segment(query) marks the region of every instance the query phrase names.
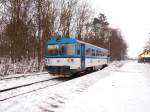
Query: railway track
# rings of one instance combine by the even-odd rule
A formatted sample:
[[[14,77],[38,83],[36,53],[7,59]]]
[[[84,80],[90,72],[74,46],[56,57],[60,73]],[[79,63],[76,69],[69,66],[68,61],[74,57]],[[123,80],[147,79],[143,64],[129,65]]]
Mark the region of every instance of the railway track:
[[[49,74],[46,72],[43,72],[39,73],[26,74],[15,76],[8,76],[0,78],[0,82],[2,80],[8,80],[21,78],[24,77],[22,78],[33,76],[39,75],[43,74],[41,75],[45,74]]]
[[[68,78],[62,78],[55,77],[51,78],[47,78],[44,80],[37,81],[29,83],[19,85],[10,87],[8,87],[1,89],[0,87],[0,102],[8,100],[16,97],[30,93],[46,88],[62,83],[67,80],[68,80]],[[27,77],[28,79],[28,75],[29,77],[32,76],[47,74],[48,73],[37,73],[35,74],[27,75],[26,79]],[[80,75],[75,76],[77,75],[74,76],[76,77],[71,77],[70,79],[73,79],[79,76],[81,76],[87,74],[87,73],[83,72],[79,73]],[[19,76],[17,77],[9,77],[3,78],[3,80],[6,79],[5,80],[17,78],[23,77],[25,76]],[[95,71],[93,71],[89,72],[90,73]]]
[[[55,76],[51,76],[47,73],[48,74],[43,73],[45,74],[40,73],[38,74],[30,74],[30,75],[26,77],[21,76],[18,78],[14,78],[16,79],[12,78],[0,80],[0,92],[3,92],[1,91],[6,89],[7,90],[18,88],[18,84],[19,86],[20,87],[21,87],[25,85],[28,86],[31,84],[36,84],[38,82],[42,82],[44,80],[48,80],[54,78],[56,78],[56,76],[54,77]]]
[[[31,83],[17,86],[12,87],[4,89],[1,90],[0,88],[0,93],[4,92],[15,89],[28,86],[35,84],[44,82],[52,80],[53,79],[46,79],[48,80],[44,80]]]
[[[66,81],[66,79],[58,78],[51,78],[53,79],[49,79],[45,80],[32,83],[23,85],[16,86],[11,88],[7,88],[0,90],[0,100],[1,102],[6,100],[14,98],[18,96],[24,95],[30,93],[43,89],[49,87],[59,84],[65,81]]]

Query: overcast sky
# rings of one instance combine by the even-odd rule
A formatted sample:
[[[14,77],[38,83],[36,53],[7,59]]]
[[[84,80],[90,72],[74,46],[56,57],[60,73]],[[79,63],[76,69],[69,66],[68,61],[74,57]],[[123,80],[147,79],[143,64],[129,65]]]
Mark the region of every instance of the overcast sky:
[[[91,3],[93,7],[97,13],[101,12],[105,14],[107,17],[108,21],[112,27],[116,28],[120,28],[125,39],[129,46],[128,51],[128,55],[131,57],[135,57],[140,53],[142,52],[144,44],[148,38],[148,34],[150,31],[150,0],[91,0]]]

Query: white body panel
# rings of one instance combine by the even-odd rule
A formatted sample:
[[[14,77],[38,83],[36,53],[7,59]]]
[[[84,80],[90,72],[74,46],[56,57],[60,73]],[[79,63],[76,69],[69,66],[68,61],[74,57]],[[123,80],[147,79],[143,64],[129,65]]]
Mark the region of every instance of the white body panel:
[[[46,65],[49,66],[70,66],[70,69],[80,69],[81,67],[81,62],[80,58],[46,58]]]
[[[49,66],[70,66],[70,69],[81,69],[81,59],[79,58],[46,58],[46,65]],[[100,59],[94,58],[85,58],[85,68],[90,67],[102,65],[107,64],[107,58],[105,57],[101,58],[98,58]]]
[[[103,65],[107,64],[107,58],[98,58],[100,59],[92,58],[86,58],[85,61],[85,67],[91,67],[96,66]]]

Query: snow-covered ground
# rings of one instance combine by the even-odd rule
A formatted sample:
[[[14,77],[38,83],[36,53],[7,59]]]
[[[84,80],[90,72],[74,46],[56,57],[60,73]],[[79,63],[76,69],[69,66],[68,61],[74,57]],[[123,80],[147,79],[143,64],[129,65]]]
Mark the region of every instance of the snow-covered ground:
[[[149,112],[150,110],[150,74],[149,76],[150,68],[150,64],[142,64],[132,61],[127,61],[125,62],[114,62],[108,67],[100,71],[96,72],[74,79],[64,82],[60,83],[60,84],[27,94],[22,95],[11,99],[0,102],[0,112]]]
[[[0,80],[0,90],[7,88],[11,88],[16,86],[29,84],[32,83],[44,80],[46,80],[54,78],[54,76],[50,76],[48,73],[42,72],[40,73],[42,74],[36,74],[30,75],[26,74],[28,75],[22,75],[24,74],[20,75],[21,76],[17,78],[8,79],[6,79]],[[8,77],[4,77],[4,78],[8,78]],[[14,74],[13,77],[15,76]],[[20,77],[22,76],[24,77]],[[10,78],[10,75],[9,77]]]
[[[150,65],[148,64],[140,64],[136,62],[127,62],[123,67],[116,71],[110,72],[110,73],[109,77],[105,77],[105,78],[100,80],[99,82],[90,87],[79,96],[68,102],[67,103],[63,112],[150,112]]]

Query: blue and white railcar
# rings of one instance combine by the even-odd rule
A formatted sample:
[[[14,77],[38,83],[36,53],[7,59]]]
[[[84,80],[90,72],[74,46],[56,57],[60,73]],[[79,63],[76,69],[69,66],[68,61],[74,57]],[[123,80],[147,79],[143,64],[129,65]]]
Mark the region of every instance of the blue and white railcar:
[[[88,43],[77,40],[73,38],[68,38],[62,37],[58,39],[56,38],[52,38],[48,40],[47,44],[47,48],[46,63],[46,68],[50,74],[54,75],[58,75],[69,76],[79,71],[87,70],[96,69],[100,67],[104,66],[108,64],[108,50],[93,45]]]

